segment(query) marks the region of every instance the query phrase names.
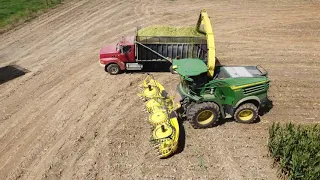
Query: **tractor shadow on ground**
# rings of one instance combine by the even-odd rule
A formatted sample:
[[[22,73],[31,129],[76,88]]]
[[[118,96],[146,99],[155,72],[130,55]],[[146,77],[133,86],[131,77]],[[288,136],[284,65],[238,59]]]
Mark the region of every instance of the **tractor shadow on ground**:
[[[233,122],[235,121],[234,118],[228,118],[226,119],[219,119],[219,120],[215,125],[214,127],[220,126],[226,124],[224,123]],[[248,124],[255,124],[261,122],[261,120],[259,116],[258,116],[255,121],[254,121]]]
[[[225,124],[225,123],[234,122],[236,121],[232,118],[228,118],[226,119],[219,119],[219,121],[217,121],[217,122],[213,127],[221,126]],[[256,120],[249,124],[255,124],[260,122],[261,120],[259,116],[258,116]]]
[[[0,68],[0,84],[2,84],[9,81],[24,75],[30,71],[21,67],[17,65],[9,65]]]
[[[268,113],[270,112],[274,105],[273,106],[273,101],[269,99],[268,98],[265,104],[265,106],[261,107],[258,112],[259,116],[263,116]]]

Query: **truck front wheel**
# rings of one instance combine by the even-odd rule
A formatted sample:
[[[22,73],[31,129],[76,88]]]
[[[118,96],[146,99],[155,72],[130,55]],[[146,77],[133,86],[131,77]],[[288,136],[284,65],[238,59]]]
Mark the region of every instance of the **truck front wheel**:
[[[255,121],[257,119],[258,115],[258,109],[254,104],[250,103],[245,103],[238,107],[236,111],[235,112],[234,117],[235,121],[242,123],[251,123]]]
[[[111,75],[115,75],[120,73],[121,69],[120,69],[119,65],[115,64],[112,64],[108,65],[106,69],[107,69],[107,70]]]
[[[190,106],[187,111],[187,118],[191,125],[196,129],[210,128],[211,127],[216,123],[219,118],[220,114],[219,107],[217,104],[210,102],[205,102],[203,103],[195,104]]]

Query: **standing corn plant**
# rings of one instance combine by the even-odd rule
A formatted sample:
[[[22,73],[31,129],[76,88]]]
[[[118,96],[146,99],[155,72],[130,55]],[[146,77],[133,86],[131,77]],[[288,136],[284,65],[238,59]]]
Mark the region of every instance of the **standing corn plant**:
[[[290,123],[282,126],[278,123],[273,125],[269,130],[269,140],[268,145],[271,155],[279,166],[281,171],[281,175],[289,178],[287,179],[319,180],[320,178],[320,126],[316,125],[310,126],[296,126]]]

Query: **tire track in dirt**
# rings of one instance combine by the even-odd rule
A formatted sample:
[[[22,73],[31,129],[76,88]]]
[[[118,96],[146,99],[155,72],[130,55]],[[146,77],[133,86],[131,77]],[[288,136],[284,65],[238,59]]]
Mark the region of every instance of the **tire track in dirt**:
[[[316,60],[319,56],[316,45],[318,41],[315,31],[316,26],[307,26],[315,22],[311,18],[305,19],[309,14],[317,17],[316,9],[306,2],[293,4],[265,2],[266,8],[259,2],[244,2],[234,4],[224,1],[214,3],[204,0],[196,3],[175,1],[128,1],[130,5],[93,0],[87,1],[61,16],[56,15],[60,12],[55,9],[48,12],[58,16],[54,19],[42,16],[25,27],[0,37],[5,43],[0,46],[2,57],[10,60],[16,55],[8,53],[13,46],[25,48],[18,63],[29,68],[34,72],[1,85],[0,106],[6,109],[5,114],[1,114],[0,129],[1,134],[0,139],[1,149],[0,164],[6,164],[0,171],[0,176],[10,178],[20,177],[24,179],[60,178],[67,179],[90,179],[110,177],[116,179],[188,178],[215,179],[239,178],[248,179],[275,179],[275,170],[270,168],[271,161],[266,156],[267,151],[265,146],[268,125],[276,120],[311,122],[317,121],[304,119],[318,116],[317,112],[316,98],[311,98],[311,93],[305,93],[320,88],[315,77],[319,74]],[[217,38],[218,57],[228,64],[261,64],[268,69],[272,82],[271,93],[275,106],[270,113],[262,117],[261,123],[246,125],[227,123],[212,129],[196,131],[188,123],[184,124],[186,131],[186,146],[183,152],[165,160],[155,159],[149,147],[148,138],[150,134],[149,126],[145,120],[146,115],[140,112],[143,105],[136,95],[136,86],[146,76],[138,73],[115,76],[106,75],[97,65],[97,53],[100,47],[109,42],[116,41],[120,36],[133,33],[135,26],[140,24],[149,25],[153,24],[194,25],[198,17],[199,10],[205,6],[211,16]],[[179,78],[166,73],[154,73],[156,77],[170,92],[174,92]],[[75,1],[58,7],[63,12],[74,5]],[[307,24],[293,23],[296,18]],[[283,60],[274,59],[273,56],[284,57]],[[300,13],[302,17],[295,17],[294,12]],[[272,14],[271,19],[264,18],[267,14]],[[50,31],[39,30],[48,27]],[[202,158],[205,166],[200,166]],[[286,32],[287,27],[291,29],[290,33]],[[268,32],[262,30],[270,27]],[[297,25],[300,31],[294,30]],[[117,22],[112,19],[119,17]],[[282,15],[287,15],[282,21]],[[264,26],[263,21],[269,22]],[[130,14],[124,12],[135,12]]]
[[[16,132],[21,133],[27,133],[27,134],[20,136],[23,137],[26,139],[30,136],[35,133],[37,133],[36,129],[39,128],[37,129],[41,128],[42,124],[41,122],[35,122],[33,123],[37,123],[36,127],[32,122],[31,124],[29,123],[27,124],[28,126],[24,128],[20,131],[16,131]],[[40,116],[39,118],[40,120],[42,115],[50,109],[44,109],[42,112],[45,112],[41,114],[41,110],[40,113],[38,116]],[[62,95],[62,97],[58,97],[57,101],[53,103],[57,104],[62,98],[66,95]],[[25,144],[26,145],[33,144],[30,142]],[[50,105],[54,107],[56,105]],[[35,141],[31,139],[30,139],[28,140]],[[22,150],[24,149],[21,146]],[[30,127],[35,127],[33,128]],[[32,130],[31,132],[29,131]],[[16,136],[18,136],[17,134]],[[23,142],[25,143],[25,141]]]
[[[81,134],[77,136],[81,138],[80,139],[81,144],[86,144],[85,142],[81,142],[84,141],[81,139],[85,139],[85,141],[87,136],[88,138],[88,132],[90,133],[96,132],[98,131],[92,131],[89,129],[88,129],[90,126],[87,126],[85,133],[79,133]],[[68,151],[68,146],[66,146],[62,147],[63,151],[59,154],[62,154],[62,158],[66,156],[66,157],[70,156],[69,149]],[[108,108],[108,106],[102,106],[97,109],[94,108],[94,115],[95,114],[99,115],[102,110]],[[76,163],[80,157],[71,157],[71,160],[68,161],[70,161],[74,162],[70,164],[72,164]],[[53,168],[54,167],[58,166],[59,168],[59,163],[61,163],[61,162],[66,160],[62,159],[60,160],[62,161],[58,161],[52,164]],[[78,126],[78,128],[83,127],[84,123],[87,123],[87,121],[80,120],[82,116],[81,116],[79,120],[80,121],[82,122],[80,126]],[[102,98],[101,99],[101,94],[99,99],[99,97],[97,97],[97,100],[100,99],[100,101],[104,101],[104,97]],[[84,152],[85,152],[83,148],[81,149],[79,149],[82,153],[81,152],[82,156]],[[72,168],[70,165],[66,168],[68,169],[68,168],[72,170]],[[75,132],[83,132],[83,130],[79,130],[81,131],[72,131]],[[51,170],[52,169],[48,169],[49,175]],[[96,115],[90,118],[94,118]],[[104,120],[100,120],[100,122],[102,121],[106,121]],[[87,149],[90,147],[86,146]],[[89,108],[90,108],[90,106],[86,106]],[[94,136],[97,136],[96,133],[95,134]],[[71,175],[73,174],[69,174],[69,176]],[[97,96],[99,96],[98,93]],[[92,109],[93,111],[93,108],[91,108]],[[67,125],[66,128],[68,127]],[[66,131],[69,132],[71,131]],[[87,124],[89,125],[89,123]],[[89,144],[91,144],[90,142]],[[68,160],[68,158],[66,159]]]
[[[91,129],[88,129],[87,128],[86,133],[82,133],[81,132],[81,137],[86,140],[86,136],[87,138],[89,133],[93,134],[91,133],[93,132],[99,132],[95,130],[96,131],[91,131]],[[86,146],[87,143],[83,142],[82,141],[84,140],[81,140],[81,143],[83,143],[85,147],[84,149],[83,147],[79,150],[81,150],[82,153],[83,151],[82,155],[86,152],[88,151],[86,150],[92,147]],[[79,157],[74,157],[70,160],[69,161],[74,162],[70,164],[74,164],[78,162],[80,157],[82,156]],[[68,151],[68,146],[64,147],[63,146],[63,150],[64,150],[66,151],[62,153],[64,154],[68,154],[69,150]],[[62,158],[61,161],[57,161],[58,163],[53,165],[53,166],[57,166],[57,164],[58,164],[58,168],[59,167],[59,162],[64,161]],[[71,170],[74,169],[70,166],[69,166],[65,169],[69,169]],[[106,107],[102,107],[104,106],[100,107],[100,108],[108,108],[108,106]],[[70,175],[74,176],[71,174],[69,174],[70,179],[71,177]],[[105,120],[100,120],[103,121],[107,121]],[[80,126],[82,125],[78,126],[78,127],[82,127]],[[100,110],[101,111],[103,109],[100,109]],[[89,128],[91,126],[87,127]],[[68,175],[67,178],[68,180]],[[94,118],[93,116],[92,118]],[[75,172],[77,172],[76,170]],[[98,111],[99,113],[99,110]],[[88,132],[88,134],[87,133]]]
[[[50,65],[54,65],[52,62]],[[52,58],[47,58],[50,59]],[[42,86],[44,85],[39,85]],[[49,73],[49,75],[50,75],[50,74]]]
[[[99,18],[96,18],[96,20],[92,21],[92,19],[87,19],[87,20],[83,22],[82,18],[77,18],[77,16],[75,16],[69,13],[68,15],[71,17],[71,20],[66,22],[67,23],[71,21],[74,23],[68,24],[67,26],[63,26],[55,33],[60,33],[63,35],[59,37],[58,38],[53,35],[50,35],[42,40],[36,44],[26,49],[25,54],[21,54],[21,58],[26,59],[30,59],[30,58],[35,56],[34,54],[28,53],[34,51],[38,49],[41,49],[43,53],[39,54],[36,55],[39,57],[43,57],[48,56],[48,53],[46,50],[48,47],[53,46],[53,52],[49,52],[51,54],[56,54],[60,52],[55,52],[55,50],[59,49],[62,43],[63,46],[72,47],[70,44],[71,37],[73,37],[72,40],[78,43],[74,43],[74,48],[79,48],[76,46],[82,45],[83,47],[84,43],[80,41],[78,41],[79,39],[74,39],[74,34],[79,33],[79,31],[83,31],[86,29],[82,28],[77,28],[74,26],[78,26],[82,22],[87,26],[92,25],[87,23],[93,21],[91,22],[96,23],[100,18],[101,20],[103,16]],[[52,28],[46,28],[49,32],[52,31]],[[42,62],[42,64],[47,62],[50,58],[51,57],[47,58],[46,57],[47,61]],[[34,59],[34,62],[37,63],[39,59]],[[108,13],[108,7],[105,12],[106,13]],[[119,4],[115,4],[116,7]],[[98,12],[103,11],[100,9],[101,10],[96,12]],[[84,36],[80,36],[81,39]],[[51,41],[48,44],[47,41]],[[30,62],[29,64],[26,66],[30,66]],[[66,38],[68,40],[70,41],[66,41]],[[109,7],[112,8],[114,7]],[[74,29],[76,30],[71,30]]]
[[[68,132],[68,131],[67,130],[67,132]],[[66,135],[66,137],[67,137],[67,136]]]
[[[4,34],[2,37],[6,37],[7,36],[6,34],[12,35],[0,41],[5,42],[7,42],[2,44],[1,43],[0,49],[2,50],[6,47],[11,45],[11,44],[16,42],[17,40],[21,39],[31,33],[29,32],[38,28],[42,27],[42,26],[47,24],[67,13],[68,13],[89,1],[87,0],[81,0],[83,1],[79,1],[76,3],[67,3],[67,8],[66,6],[62,6],[58,7],[58,12],[56,11],[52,11],[53,13],[53,17],[48,18],[44,18],[38,22],[32,21],[34,22],[30,24],[25,28],[27,28],[31,27],[30,31],[24,31],[20,29],[16,31],[12,32],[12,31],[9,32]],[[45,14],[39,17],[40,18],[41,18],[46,15],[50,15],[49,14]],[[65,8],[60,8],[63,7]],[[11,38],[14,37],[16,38]]]
[[[68,46],[77,49],[80,47],[85,45],[85,42],[82,42],[81,39],[86,35],[83,30],[85,30],[94,24],[95,24],[100,21],[101,21],[102,17],[105,17],[103,16],[102,15],[100,20],[100,18],[96,18],[96,20],[87,20],[91,23],[87,23],[85,22],[86,25],[83,26],[81,30],[71,32],[69,29],[71,29],[74,27],[67,27],[64,31],[68,32],[69,31],[71,33],[62,33],[67,35],[63,36],[59,37],[61,38],[56,38],[56,39],[52,41],[52,45],[53,45],[58,48],[58,47],[63,46]],[[74,34],[84,34],[81,36],[76,38],[72,38]],[[50,59],[48,57],[44,62],[43,60],[41,64],[47,63]],[[106,15],[104,16],[108,16],[114,12],[111,12],[105,11],[109,13],[104,14]],[[109,29],[105,32],[109,32],[113,30],[112,29]],[[122,12],[122,11],[118,11],[118,13]],[[45,52],[44,54],[41,56],[45,56]],[[122,10],[125,11],[127,10],[125,9]],[[67,41],[62,41],[64,39]],[[62,54],[63,54],[63,52],[59,53]],[[65,52],[66,54],[68,53],[66,52]],[[120,21],[122,20],[121,18]],[[55,50],[54,48],[53,51]],[[103,23],[102,21],[101,23]],[[50,47],[50,44],[49,45]]]

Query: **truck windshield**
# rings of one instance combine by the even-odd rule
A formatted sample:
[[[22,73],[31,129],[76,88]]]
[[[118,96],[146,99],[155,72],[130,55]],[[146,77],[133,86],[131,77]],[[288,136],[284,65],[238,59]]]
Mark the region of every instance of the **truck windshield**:
[[[117,53],[120,49],[120,45],[118,43],[116,46],[116,51]]]

